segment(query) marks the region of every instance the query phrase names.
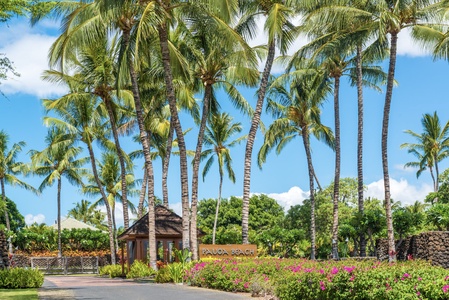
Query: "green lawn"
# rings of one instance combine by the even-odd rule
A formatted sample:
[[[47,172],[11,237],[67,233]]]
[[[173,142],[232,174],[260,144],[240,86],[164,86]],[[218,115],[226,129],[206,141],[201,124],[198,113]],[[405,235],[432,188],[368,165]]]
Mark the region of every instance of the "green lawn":
[[[0,289],[0,299],[3,300],[38,300],[37,289]]]

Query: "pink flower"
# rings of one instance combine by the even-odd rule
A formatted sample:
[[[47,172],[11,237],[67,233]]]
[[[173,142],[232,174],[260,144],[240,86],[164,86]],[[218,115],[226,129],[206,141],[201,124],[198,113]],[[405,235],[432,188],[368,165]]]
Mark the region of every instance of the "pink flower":
[[[404,273],[403,276],[405,278],[407,278],[411,276],[407,273]]]
[[[320,286],[321,290],[325,291],[324,290],[326,289],[325,285],[323,281],[320,281]]]
[[[246,289],[248,289],[250,284],[248,283],[250,282],[245,282],[244,287]]]
[[[351,273],[355,268],[355,266],[350,267],[346,266],[345,265],[343,269],[349,273]]]
[[[313,269],[309,268],[305,268],[304,271],[306,273],[312,272]]]
[[[320,274],[324,274],[324,270],[322,269],[320,269],[319,272]]]
[[[418,281],[421,281],[423,279],[420,277],[418,277]]]
[[[349,281],[353,281],[355,279],[354,275],[350,277]]]
[[[331,271],[332,276],[333,275],[337,274],[339,270],[337,269],[339,268],[333,267]]]
[[[418,296],[420,296],[420,292],[418,290],[416,294]]]
[[[449,289],[449,285],[445,285],[442,287],[443,293],[446,293]]]

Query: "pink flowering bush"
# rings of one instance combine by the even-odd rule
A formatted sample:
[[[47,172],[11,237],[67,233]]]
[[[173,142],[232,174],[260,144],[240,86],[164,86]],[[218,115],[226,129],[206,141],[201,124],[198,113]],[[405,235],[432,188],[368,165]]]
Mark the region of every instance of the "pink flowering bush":
[[[432,266],[427,262],[416,260],[391,264],[374,261],[355,261],[351,260],[337,261],[323,261],[319,262],[307,260],[279,259],[258,259],[254,260],[220,260],[198,263],[187,272],[185,280],[193,285],[229,291],[250,292],[254,295],[272,294],[283,300],[296,299],[404,299],[449,299],[449,271],[439,267]]]

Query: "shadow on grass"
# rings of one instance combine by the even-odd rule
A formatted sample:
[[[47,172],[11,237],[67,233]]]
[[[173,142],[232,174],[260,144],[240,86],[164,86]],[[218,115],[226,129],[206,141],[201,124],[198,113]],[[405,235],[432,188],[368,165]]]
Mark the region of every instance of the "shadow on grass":
[[[39,300],[38,296],[37,289],[0,289],[0,299],[5,300]]]

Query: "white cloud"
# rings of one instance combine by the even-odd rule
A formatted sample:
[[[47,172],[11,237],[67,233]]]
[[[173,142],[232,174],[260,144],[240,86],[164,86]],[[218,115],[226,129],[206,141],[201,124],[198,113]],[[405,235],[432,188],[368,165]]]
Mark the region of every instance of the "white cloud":
[[[418,169],[419,168],[411,167],[405,167],[405,165],[403,164],[395,164],[394,167],[394,169],[402,172],[411,173],[416,173]]]
[[[266,195],[276,200],[280,205],[284,207],[285,210],[287,210],[292,206],[299,204],[303,204],[302,203],[303,200],[308,198],[310,193],[308,192],[310,191],[303,191],[300,187],[295,186],[291,188],[290,188],[288,192],[280,193],[271,193]]]
[[[1,88],[5,94],[23,93],[39,96],[37,97],[46,97],[59,94],[63,94],[66,89],[56,84],[45,82],[40,78],[44,70],[48,69],[47,57],[48,51],[55,38],[51,36],[39,34],[24,33],[20,35],[5,47],[0,49],[0,53],[5,53],[9,59],[13,62],[17,72],[20,73],[20,77],[12,77],[2,83]]]
[[[411,29],[410,28],[406,28],[401,31],[398,36],[398,47],[397,51],[398,55],[404,55],[414,57],[426,56],[430,55],[430,52],[425,50],[422,46],[415,42],[413,40],[410,33],[411,33]]]
[[[433,191],[432,186],[428,184],[423,184],[420,186],[416,186],[412,185],[406,180],[402,178],[398,181],[390,178],[390,186],[391,198],[396,201],[400,201],[404,205],[412,204],[418,200],[422,202],[427,195],[429,193]],[[371,197],[379,199],[384,199],[384,186],[383,179],[380,180],[367,185],[367,192],[365,193],[365,197]]]
[[[35,223],[40,224],[45,222],[45,216],[42,214],[35,215],[35,216],[31,214],[27,214],[25,217],[25,222],[27,225],[31,225]]]

